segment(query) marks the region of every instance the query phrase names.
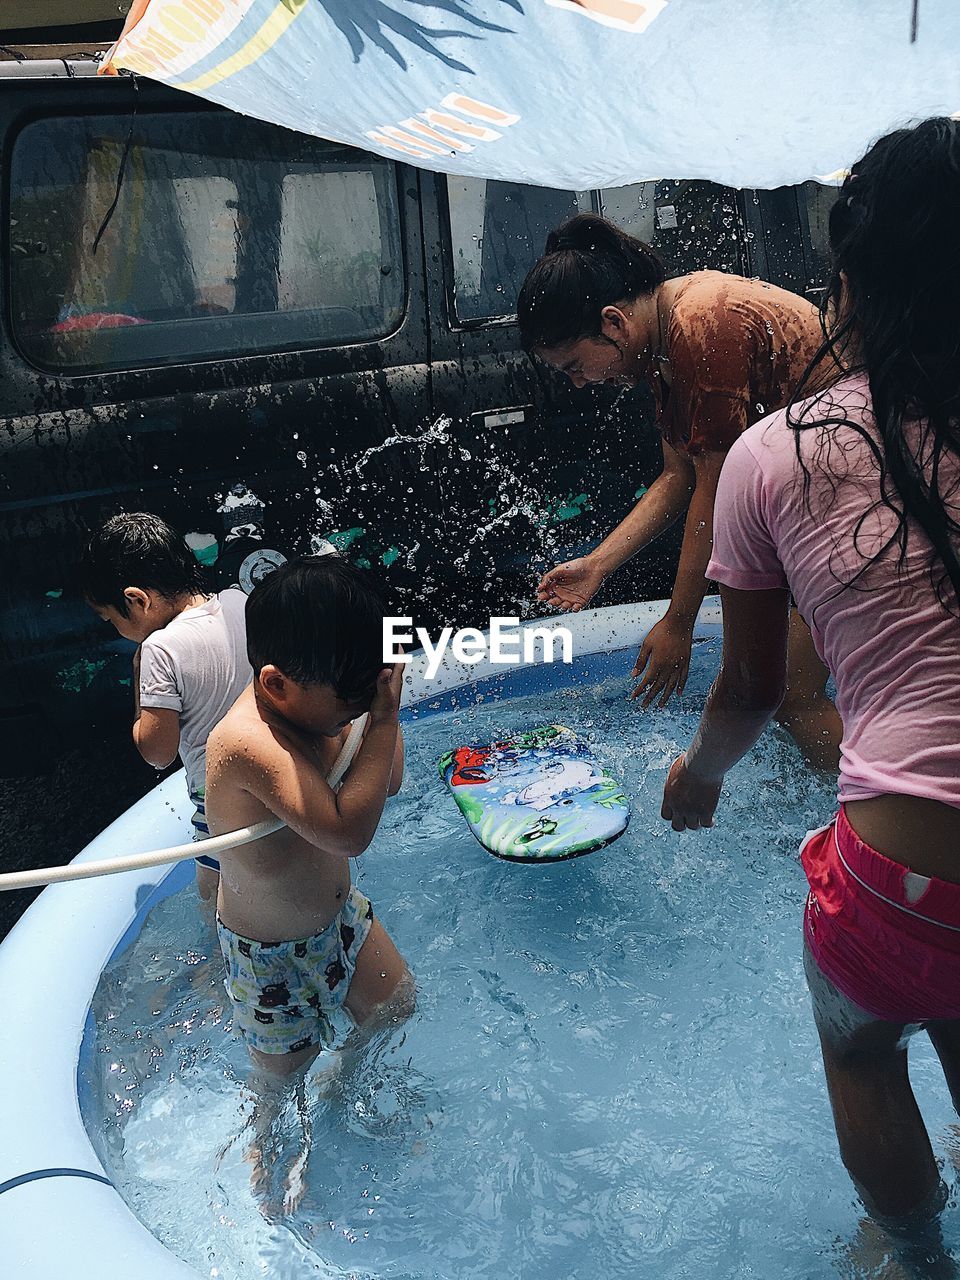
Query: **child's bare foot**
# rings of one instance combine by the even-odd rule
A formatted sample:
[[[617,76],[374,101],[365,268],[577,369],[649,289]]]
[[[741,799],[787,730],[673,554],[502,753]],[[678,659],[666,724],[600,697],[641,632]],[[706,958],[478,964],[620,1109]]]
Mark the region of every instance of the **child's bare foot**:
[[[291,1215],[298,1209],[306,1190],[305,1173],[309,1155],[309,1146],[305,1143],[299,1154],[288,1171],[285,1180],[284,1193],[282,1205],[282,1215],[287,1216]]]
[[[847,1274],[851,1280],[960,1280],[960,1269],[945,1249],[937,1224],[931,1224],[913,1238],[894,1232],[872,1218],[866,1217],[860,1221],[856,1236],[842,1249],[852,1269]]]
[[[257,1100],[253,1122],[254,1136],[243,1157],[251,1165],[250,1182],[251,1192],[263,1217],[269,1221],[296,1212],[306,1190],[305,1173],[312,1144],[312,1127],[306,1101],[306,1080],[301,1076],[295,1081],[288,1081],[285,1087],[278,1082]],[[273,1190],[280,1165],[284,1164],[284,1144],[281,1123],[292,1101],[296,1112],[297,1152],[283,1176],[283,1186],[279,1201]]]
[[[277,1206],[272,1194],[272,1172],[277,1160],[275,1142],[271,1139],[264,1142],[264,1135],[258,1135],[245,1151],[244,1159],[251,1166],[250,1179],[251,1193],[262,1216],[269,1221],[277,1217]]]
[[[300,1151],[287,1171],[284,1181],[284,1193],[281,1212],[286,1216],[295,1212],[303,1198],[306,1188],[305,1173],[312,1145],[312,1125],[306,1102],[306,1081],[301,1077],[296,1090],[296,1108],[300,1131]]]

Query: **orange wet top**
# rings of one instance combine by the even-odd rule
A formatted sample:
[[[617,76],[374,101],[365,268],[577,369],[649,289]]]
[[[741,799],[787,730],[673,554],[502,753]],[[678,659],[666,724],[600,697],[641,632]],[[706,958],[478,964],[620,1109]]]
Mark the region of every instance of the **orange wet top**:
[[[817,308],[806,299],[766,282],[713,271],[696,271],[681,280],[665,327],[664,346],[671,380],[668,386],[654,362],[647,374],[656,398],[658,426],[669,444],[691,457],[707,452],[726,452],[747,427],[787,404],[823,338]]]

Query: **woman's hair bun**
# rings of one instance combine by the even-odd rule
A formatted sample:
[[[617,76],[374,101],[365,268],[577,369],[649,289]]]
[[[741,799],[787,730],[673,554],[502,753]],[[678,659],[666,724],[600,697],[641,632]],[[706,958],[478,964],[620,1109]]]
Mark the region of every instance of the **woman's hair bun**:
[[[575,216],[548,234],[545,247],[546,254],[573,250],[590,253],[607,253],[615,256],[629,258],[636,242],[612,223],[593,213],[584,213]]]
[[[597,214],[582,212],[548,233],[544,255],[528,274],[518,298],[518,316],[522,342],[527,350],[556,347],[559,343],[583,336],[595,336],[600,330],[602,307],[652,293],[666,278],[664,264],[655,250]]]

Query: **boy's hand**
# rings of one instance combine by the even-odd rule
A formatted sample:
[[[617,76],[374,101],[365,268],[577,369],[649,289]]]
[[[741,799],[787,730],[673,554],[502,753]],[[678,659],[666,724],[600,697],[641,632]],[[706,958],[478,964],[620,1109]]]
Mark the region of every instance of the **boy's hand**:
[[[396,722],[398,718],[404,667],[404,663],[396,663],[391,667],[382,668],[377,680],[376,690],[369,711],[370,723],[385,723]]]

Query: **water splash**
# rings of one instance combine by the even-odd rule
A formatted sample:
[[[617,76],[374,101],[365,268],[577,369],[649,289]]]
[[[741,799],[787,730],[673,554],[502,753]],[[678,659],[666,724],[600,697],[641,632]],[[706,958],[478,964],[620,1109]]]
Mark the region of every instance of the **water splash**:
[[[398,446],[414,446],[420,452],[420,469],[424,471],[430,470],[426,457],[426,450],[432,446],[449,446],[452,450],[456,450],[463,461],[470,461],[472,456],[468,450],[456,444],[451,435],[453,420],[448,417],[439,417],[422,432],[406,435],[398,431],[379,444],[366,449],[351,466],[353,473],[359,477],[363,469],[372,457]]]
[[[462,463],[475,463],[479,472],[470,492],[492,494],[487,500],[488,515],[479,518],[476,509],[451,497],[444,515],[444,527],[435,531],[449,545],[458,549],[450,564],[456,573],[488,573],[498,558],[491,544],[492,535],[516,528],[516,558],[545,566],[557,557],[570,533],[561,527],[590,508],[588,493],[548,493],[520,474],[501,452],[488,451],[477,457],[454,437],[454,419],[442,415],[414,434],[397,431],[346,460],[327,463],[317,474],[314,493],[317,497],[317,518],[311,537],[312,545],[347,550],[361,557],[361,562],[376,562],[388,567],[399,562],[407,570],[422,576],[421,595],[430,597],[439,587],[434,561],[424,562],[432,550],[417,540],[410,548],[396,545],[370,546],[367,526],[347,520],[347,530],[333,528],[334,505],[320,495],[335,486],[348,498],[351,492],[368,493],[367,469],[372,461],[396,451],[413,457],[407,468],[435,476],[444,490],[459,477]],[[434,462],[427,451],[440,451],[441,459]],[[531,607],[533,600],[524,600],[521,607]],[[324,477],[333,482],[324,487]]]

